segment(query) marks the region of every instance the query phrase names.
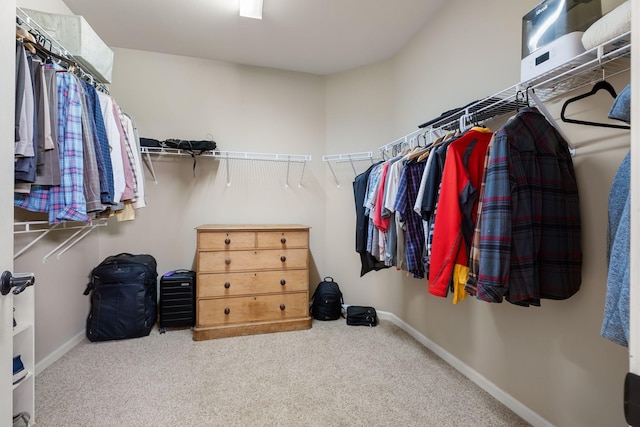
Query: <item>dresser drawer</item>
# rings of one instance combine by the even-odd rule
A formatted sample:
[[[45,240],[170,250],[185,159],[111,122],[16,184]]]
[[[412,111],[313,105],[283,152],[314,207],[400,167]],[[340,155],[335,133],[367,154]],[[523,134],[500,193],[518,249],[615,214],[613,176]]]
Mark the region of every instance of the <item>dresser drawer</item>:
[[[308,291],[309,287],[309,274],[307,269],[301,270],[291,270],[238,273],[217,273],[199,274],[197,278],[197,298],[211,297],[233,296],[262,293],[277,293],[301,291]]]
[[[197,263],[198,267],[198,272],[225,272],[267,270],[304,269],[308,268],[308,249],[286,249],[284,250],[266,250],[244,251],[221,251],[217,252],[207,251],[199,251]]]
[[[252,231],[198,231],[198,249],[211,250],[222,250],[245,249],[251,249],[256,247],[256,233]]]
[[[308,231],[286,231],[262,231],[257,233],[257,247],[260,248],[308,248],[309,242],[309,235]]]
[[[257,322],[273,321],[309,317],[308,292],[297,293],[226,298],[204,299],[199,299],[197,307],[197,326],[202,327]]]

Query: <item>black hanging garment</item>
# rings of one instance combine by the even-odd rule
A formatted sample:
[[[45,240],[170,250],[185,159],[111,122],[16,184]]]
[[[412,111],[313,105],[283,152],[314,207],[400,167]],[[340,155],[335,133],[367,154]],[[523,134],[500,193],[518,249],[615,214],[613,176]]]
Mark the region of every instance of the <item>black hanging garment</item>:
[[[367,183],[371,172],[378,163],[368,168],[367,170],[356,177],[353,184],[356,212],[356,252],[360,253],[361,261],[361,277],[373,270],[377,271],[388,267],[383,262],[378,260],[367,251],[367,240],[369,217],[365,212],[364,201],[366,195]]]
[[[157,313],[157,265],[154,257],[146,254],[136,255],[125,253],[108,257],[91,271],[91,280],[83,294],[87,295],[91,294],[91,306],[86,325],[86,336],[91,341],[102,341],[141,337],[148,336],[156,321]]]

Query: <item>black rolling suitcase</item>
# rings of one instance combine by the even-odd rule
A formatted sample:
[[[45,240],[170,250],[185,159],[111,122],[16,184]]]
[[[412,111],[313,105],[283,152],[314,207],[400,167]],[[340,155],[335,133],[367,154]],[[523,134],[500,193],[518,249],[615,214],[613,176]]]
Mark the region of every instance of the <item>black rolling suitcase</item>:
[[[103,341],[148,336],[157,319],[157,265],[154,257],[146,254],[135,255],[127,253],[122,253],[118,255],[108,257],[92,270],[91,280],[83,294],[91,296],[91,306],[86,325],[86,336],[91,341]]]
[[[186,327],[195,325],[195,312],[196,272],[188,270],[177,270],[168,272],[161,277],[160,282],[159,323],[160,329],[160,333],[164,333],[167,327]]]

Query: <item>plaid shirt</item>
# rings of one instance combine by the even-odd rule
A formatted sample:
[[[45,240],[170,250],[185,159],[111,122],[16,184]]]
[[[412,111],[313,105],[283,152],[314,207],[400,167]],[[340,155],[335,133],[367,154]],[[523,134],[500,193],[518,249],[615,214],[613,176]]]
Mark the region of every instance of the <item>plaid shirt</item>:
[[[96,89],[92,85],[87,82],[83,82],[90,116],[94,125],[94,142],[96,150],[96,158],[100,174],[100,181],[101,199],[103,204],[113,204],[114,184],[113,170],[111,160],[109,143]]]
[[[504,296],[510,302],[522,305],[539,304],[539,298],[566,299],[579,290],[581,279],[581,229],[578,192],[574,169],[567,144],[536,108],[526,108],[496,133],[486,173],[486,184],[482,207],[482,218],[479,251],[479,267],[477,289],[477,298],[488,302],[501,302]]]
[[[82,143],[81,106],[77,84],[74,77],[68,73],[57,73],[57,82],[58,103],[57,107],[59,156],[62,182],[60,186],[50,186],[33,185],[29,194],[14,194],[14,205],[31,211],[49,212],[49,223],[72,221],[91,222],[90,217],[86,213],[86,204],[83,189],[83,150]]]
[[[104,210],[101,201],[99,172],[94,143],[94,130],[95,126],[92,123],[83,86],[80,79],[76,78],[78,85],[82,110],[82,128],[83,142],[84,164],[84,190],[87,212],[92,212]]]
[[[403,167],[399,184],[398,192],[395,204],[395,210],[401,221],[405,223],[406,229],[405,237],[406,239],[406,254],[407,270],[411,272],[415,278],[424,278],[424,266],[422,262],[422,255],[425,243],[424,234],[424,230],[421,216],[413,210],[413,203],[417,196],[422,176],[425,166],[425,162],[409,162]]]
[[[83,185],[84,175],[82,132],[81,115],[82,111],[79,92],[75,77],[70,73],[58,73],[58,136],[62,182],[61,186],[53,186],[49,191],[49,222],[54,223],[68,221],[92,222],[86,211],[86,204]]]
[[[465,289],[470,295],[475,296],[477,293],[477,284],[479,265],[480,226],[482,219],[481,215],[482,209],[482,200],[484,196],[486,183],[486,173],[483,173],[482,181],[478,198],[477,214],[473,237],[469,255],[469,277]],[[493,147],[494,138],[492,138],[487,148],[484,164],[484,172],[488,168],[491,151],[492,145]]]

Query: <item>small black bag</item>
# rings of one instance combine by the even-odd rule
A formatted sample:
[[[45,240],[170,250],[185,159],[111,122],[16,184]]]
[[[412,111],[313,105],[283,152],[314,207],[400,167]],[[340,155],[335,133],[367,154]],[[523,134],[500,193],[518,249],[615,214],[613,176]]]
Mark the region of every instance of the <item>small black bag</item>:
[[[377,325],[378,321],[377,314],[375,308],[371,307],[363,306],[348,306],[347,309],[346,323],[349,325],[359,325],[368,326],[372,327]]]
[[[318,320],[336,320],[340,318],[342,314],[343,297],[338,285],[331,277],[325,277],[322,282],[319,283],[312,297],[311,315]]]

